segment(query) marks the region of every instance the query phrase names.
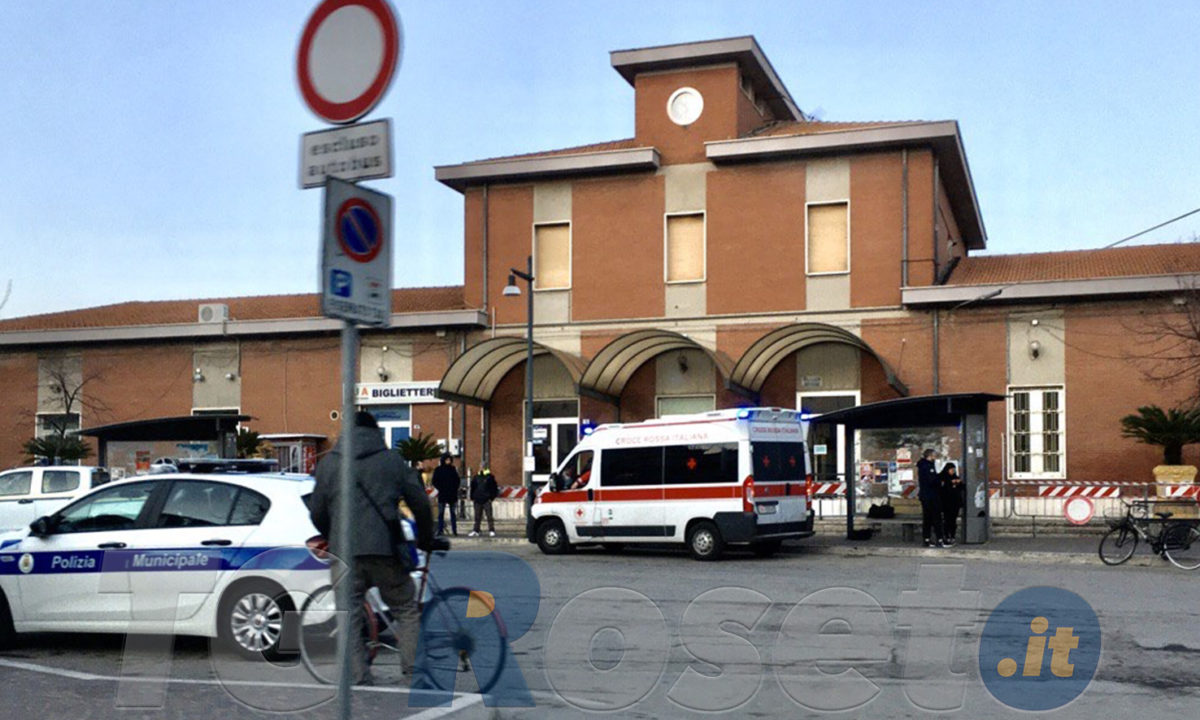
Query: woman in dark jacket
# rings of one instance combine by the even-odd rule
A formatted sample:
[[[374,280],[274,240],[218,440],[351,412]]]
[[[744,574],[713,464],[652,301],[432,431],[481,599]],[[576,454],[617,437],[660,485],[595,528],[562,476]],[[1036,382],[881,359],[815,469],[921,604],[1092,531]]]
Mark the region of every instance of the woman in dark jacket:
[[[965,488],[954,463],[947,463],[938,474],[938,479],[945,537],[945,544],[955,544],[957,535],[957,522],[961,511],[965,503]]]

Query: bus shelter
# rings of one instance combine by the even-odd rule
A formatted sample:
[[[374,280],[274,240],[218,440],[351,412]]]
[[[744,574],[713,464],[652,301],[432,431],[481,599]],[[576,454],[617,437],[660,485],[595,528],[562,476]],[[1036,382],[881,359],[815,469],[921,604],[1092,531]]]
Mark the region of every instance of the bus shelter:
[[[913,428],[956,427],[961,437],[961,453],[957,460],[966,490],[964,526],[964,542],[969,543],[983,543],[989,539],[990,517],[988,498],[988,456],[987,411],[989,403],[1003,400],[1005,396],[986,393],[956,393],[902,398],[856,406],[814,417],[812,423],[844,426],[846,438],[852,438],[857,430],[889,430]],[[856,495],[855,442],[847,442],[838,450],[844,454],[847,531],[848,540],[855,538]]]

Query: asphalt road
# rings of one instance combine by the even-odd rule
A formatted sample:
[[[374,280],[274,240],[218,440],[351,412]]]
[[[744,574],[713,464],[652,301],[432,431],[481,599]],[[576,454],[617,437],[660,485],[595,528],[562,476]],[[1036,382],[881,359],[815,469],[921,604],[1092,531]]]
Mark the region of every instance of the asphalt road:
[[[1197,620],[1200,577],[1154,561],[1112,569],[1077,558],[1070,562],[971,556],[970,552],[915,553],[908,557],[844,556],[796,549],[771,559],[735,555],[720,563],[700,563],[672,550],[588,551],[548,558],[526,544],[495,546],[507,556],[476,556],[511,582],[527,564],[540,586],[535,622],[519,637],[521,614],[535,609],[527,603],[513,611],[506,671],[485,702],[471,673],[460,673],[455,697],[410,694],[387,683],[396,677],[387,657],[376,670],[379,685],[354,691],[355,718],[490,717],[555,718],[604,713],[624,717],[671,718],[705,713],[744,717],[794,717],[825,713],[840,717],[1010,717],[1025,713],[1012,705],[1043,703],[1053,717],[1192,716],[1200,690],[1200,624]],[[332,694],[297,663],[276,666],[248,665],[212,655],[205,640],[99,636],[35,635],[0,654],[1,718],[258,718],[281,712],[300,718],[336,718]],[[1085,611],[1065,603],[1062,590],[1073,594],[1096,614],[1097,631],[1089,636]],[[503,583],[483,569],[478,583],[502,583],[492,589],[502,612],[509,600]],[[1052,606],[1022,604],[1030,587],[1047,587]],[[1043,650],[1027,652],[1027,637],[1044,638]],[[1009,657],[1020,672],[997,676]],[[997,636],[993,629],[1019,626],[1019,633]],[[476,659],[476,670],[487,677],[491,667]],[[450,707],[423,707],[431,701],[451,700]],[[1017,636],[1019,647],[997,642]],[[1064,653],[1063,637],[1077,644]],[[463,545],[462,556],[479,550]]]

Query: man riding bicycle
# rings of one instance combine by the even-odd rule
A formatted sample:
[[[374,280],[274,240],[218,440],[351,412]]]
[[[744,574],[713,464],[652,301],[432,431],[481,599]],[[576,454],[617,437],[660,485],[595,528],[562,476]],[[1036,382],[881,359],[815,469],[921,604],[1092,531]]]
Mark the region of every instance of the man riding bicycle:
[[[364,593],[372,586],[377,587],[383,600],[391,609],[400,634],[401,660],[406,673],[410,677],[414,666],[420,618],[413,580],[409,574],[411,559],[396,554],[396,545],[404,541],[397,506],[402,499],[411,510],[417,526],[417,546],[426,551],[431,550],[433,537],[432,514],[427,496],[419,478],[399,454],[391,451],[385,445],[376,420],[369,412],[356,413],[353,437],[355,456],[352,460],[352,501],[354,568],[350,636],[357,645],[351,654],[352,671],[355,684],[372,685],[365,642]],[[333,524],[341,494],[338,485],[342,443],[341,439],[316,468],[316,485],[310,501],[310,514],[314,526],[331,541],[329,550],[335,557],[339,556]],[[341,573],[336,566],[331,572]]]

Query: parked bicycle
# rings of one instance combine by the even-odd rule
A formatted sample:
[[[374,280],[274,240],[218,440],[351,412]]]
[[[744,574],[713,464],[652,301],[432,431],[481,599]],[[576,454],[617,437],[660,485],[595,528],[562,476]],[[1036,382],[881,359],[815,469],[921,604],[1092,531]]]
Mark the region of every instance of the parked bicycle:
[[[1140,539],[1149,542],[1152,551],[1181,569],[1194,570],[1200,567],[1200,532],[1197,528],[1200,519],[1171,519],[1175,513],[1168,511],[1155,511],[1151,518],[1151,510],[1158,505],[1170,504],[1144,500],[1124,503],[1126,510],[1124,517],[1114,522],[1112,528],[1102,538],[1099,545],[1099,556],[1105,564],[1116,566],[1126,562],[1134,554]]]
[[[455,673],[475,669],[480,693],[489,692],[500,678],[507,651],[507,631],[489,595],[463,587],[441,588],[430,570],[431,558],[445,555],[450,542],[438,539],[445,544],[429,554],[418,552],[413,576],[421,615],[421,640],[417,665],[424,669],[423,675],[439,690],[452,690]],[[315,679],[330,684],[337,683],[336,644],[340,625],[333,586],[326,586],[313,593],[301,609],[299,641],[302,661]],[[365,595],[367,646],[369,660],[373,666],[392,665],[400,672],[411,673],[413,668],[400,668],[399,628],[376,588],[370,588]],[[472,656],[486,658],[485,662],[472,665]],[[442,681],[448,678],[450,687],[442,687]]]

